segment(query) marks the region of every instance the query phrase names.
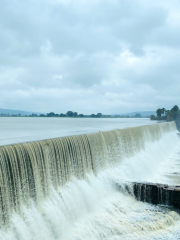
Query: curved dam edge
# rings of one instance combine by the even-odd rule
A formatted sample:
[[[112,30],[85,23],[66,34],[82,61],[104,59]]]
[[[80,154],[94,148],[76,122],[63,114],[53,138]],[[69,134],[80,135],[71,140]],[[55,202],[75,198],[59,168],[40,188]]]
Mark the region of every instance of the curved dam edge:
[[[173,130],[177,130],[177,133],[180,137],[180,132],[178,130],[176,126],[175,121],[171,121],[173,122],[158,122],[154,124],[150,125],[147,124],[147,125],[138,126],[122,128],[117,128],[109,130],[101,131],[95,131],[95,130],[91,132],[75,134],[71,135],[66,135],[58,137],[45,138],[36,140],[25,140],[21,142],[13,143],[2,144],[1,143],[0,148],[2,147],[18,145],[23,144],[27,144],[35,142],[42,142],[50,140],[54,140],[58,139],[67,138],[73,137],[80,136],[92,135],[100,133],[105,133],[115,131],[125,130],[129,129],[144,128],[152,126],[160,125],[165,124],[169,124],[174,125],[175,129]]]
[[[94,173],[96,176],[98,172],[117,165],[124,159],[132,156],[136,153],[144,149],[147,142],[155,142],[162,138],[164,134],[178,130],[174,122],[165,123],[129,128],[79,135],[36,141],[25,143],[2,146],[0,146],[0,225],[7,224],[13,211],[21,215],[21,209],[24,204],[27,206],[31,199],[38,205],[47,197],[51,195],[51,188],[57,189],[59,186],[63,186],[74,178],[81,179],[86,179],[86,174]]]

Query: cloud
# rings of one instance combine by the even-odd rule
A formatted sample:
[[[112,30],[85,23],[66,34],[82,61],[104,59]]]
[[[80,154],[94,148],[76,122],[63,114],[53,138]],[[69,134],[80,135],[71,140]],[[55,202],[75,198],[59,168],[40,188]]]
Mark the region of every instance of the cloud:
[[[41,112],[55,111],[60,113],[70,110],[86,113],[98,112],[109,113],[120,113],[141,110],[154,110],[159,107],[171,108],[174,104],[178,104],[180,87],[179,78],[180,72],[179,68],[180,60],[180,3],[176,0],[169,1],[161,0],[156,2],[139,0],[132,1],[114,0],[76,0],[42,0],[37,1],[31,0],[12,0],[8,1],[2,0],[0,4],[0,68],[1,108],[7,108],[29,110]]]

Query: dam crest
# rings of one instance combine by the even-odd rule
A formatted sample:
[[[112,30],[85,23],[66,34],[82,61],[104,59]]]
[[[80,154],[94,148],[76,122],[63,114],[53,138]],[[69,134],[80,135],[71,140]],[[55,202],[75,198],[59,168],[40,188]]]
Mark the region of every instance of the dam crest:
[[[86,179],[87,174],[91,174],[98,175],[98,172],[102,171],[120,164],[123,159],[129,158],[138,152],[144,149],[146,143],[158,141],[165,134],[176,130],[175,122],[163,123],[159,124],[108,131],[52,139],[5,146],[0,146],[0,213],[0,225],[7,225],[13,211],[21,215],[23,205],[27,206],[32,199],[38,207],[47,197],[51,195],[52,188],[56,190],[59,186],[63,186],[74,179]]]

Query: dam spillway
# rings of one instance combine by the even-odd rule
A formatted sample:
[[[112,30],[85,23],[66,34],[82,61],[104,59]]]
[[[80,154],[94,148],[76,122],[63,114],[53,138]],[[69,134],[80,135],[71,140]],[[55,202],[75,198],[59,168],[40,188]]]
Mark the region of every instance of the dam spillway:
[[[83,202],[79,198],[77,186],[81,188],[85,185],[84,193],[85,199],[88,195],[91,199],[90,208],[94,208],[93,204],[96,205],[93,199],[93,188],[90,189],[91,195],[86,194],[86,190],[90,187],[86,184],[101,175],[102,180],[94,180],[99,185],[103,193],[100,197],[105,198],[112,191],[114,193],[110,186],[110,182],[114,180],[112,176],[117,175],[116,165],[120,168],[125,159],[130,159],[142,151],[146,150],[146,145],[157,143],[165,136],[169,139],[176,131],[175,123],[171,123],[164,123],[147,126],[138,127],[108,131],[52,139],[5,146],[0,147],[0,205],[0,220],[2,228],[8,226],[15,224],[12,215],[15,214],[16,218],[20,221],[23,226],[27,220],[27,209],[31,209],[35,208],[35,212],[41,212],[41,217],[46,222],[47,209],[42,210],[44,203],[52,199],[53,204],[58,205],[62,199],[67,209],[61,208],[61,211],[68,215],[68,211],[73,213],[71,218],[79,218],[72,201],[73,197],[78,209],[78,201]],[[59,230],[57,226],[52,226],[52,223],[47,223],[50,232],[48,240],[55,239],[66,239],[62,237],[63,231]],[[58,207],[51,207],[51,212],[49,215],[54,214],[53,218],[57,218],[57,211],[61,216]],[[12,239],[20,239],[20,234],[28,239],[32,238],[16,232],[17,228]],[[105,174],[114,169],[109,182],[107,180],[109,175]],[[59,224],[65,224],[68,229],[67,219],[63,219]],[[68,187],[71,196],[63,191]],[[101,187],[106,182],[106,192]],[[118,176],[123,179],[124,176],[118,172]],[[76,239],[72,237],[67,236],[67,239]],[[104,239],[97,236],[95,239]],[[4,234],[3,239],[8,239]],[[106,175],[106,180],[102,175]],[[76,187],[73,182],[77,182]],[[112,207],[116,203],[111,203]],[[38,239],[38,235],[36,232],[37,238],[32,239]],[[94,192],[97,186],[94,186]],[[86,198],[87,203],[90,200]],[[72,188],[76,189],[71,192]],[[165,217],[169,218],[169,214]],[[78,210],[81,211],[81,206]],[[21,222],[24,218],[24,223]],[[88,231],[94,231],[93,229]]]
[[[124,182],[124,186],[120,185],[117,184],[117,188],[118,188],[122,191],[123,191],[125,187],[126,191],[135,196],[137,200],[144,202],[148,202],[149,203],[163,205],[173,207],[179,211],[180,207],[180,186],[176,186],[165,184],[156,183],[142,182],[136,182],[129,184],[128,182],[127,185]],[[130,185],[130,190],[129,188]]]

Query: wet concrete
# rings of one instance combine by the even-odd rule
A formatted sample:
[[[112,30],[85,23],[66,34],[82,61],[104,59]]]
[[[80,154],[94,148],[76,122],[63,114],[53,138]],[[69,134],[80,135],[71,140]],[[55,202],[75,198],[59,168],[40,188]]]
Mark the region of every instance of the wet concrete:
[[[141,182],[132,182],[134,183],[129,184],[131,183],[124,184],[124,186],[118,186],[119,190],[124,190],[129,193],[129,194],[134,195],[137,200],[154,204],[158,204],[170,206],[180,209],[180,186],[176,186],[164,184],[157,183]]]

